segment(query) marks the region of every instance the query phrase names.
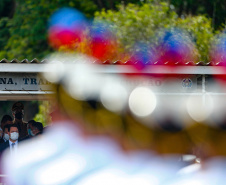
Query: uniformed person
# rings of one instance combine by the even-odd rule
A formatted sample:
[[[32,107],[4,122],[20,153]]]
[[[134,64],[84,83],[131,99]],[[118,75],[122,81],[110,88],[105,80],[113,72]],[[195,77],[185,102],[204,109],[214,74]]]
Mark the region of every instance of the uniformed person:
[[[23,103],[19,102],[15,102],[12,107],[12,113],[14,120],[13,118],[13,123],[17,123],[19,126],[21,131],[20,132],[20,138],[23,138],[27,136],[28,134],[27,129],[27,125],[26,121],[25,123],[23,119],[24,115],[24,107]]]

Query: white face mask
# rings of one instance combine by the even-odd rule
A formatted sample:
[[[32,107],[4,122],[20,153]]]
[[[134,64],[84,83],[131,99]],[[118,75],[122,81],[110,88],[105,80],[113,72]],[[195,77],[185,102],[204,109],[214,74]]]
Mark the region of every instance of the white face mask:
[[[16,132],[12,132],[10,135],[10,139],[15,140],[17,140],[19,137],[19,133]]]
[[[35,135],[31,130],[30,134],[31,132],[31,136],[35,136]]]
[[[9,139],[9,135],[8,134],[4,134],[4,138],[7,142]]]

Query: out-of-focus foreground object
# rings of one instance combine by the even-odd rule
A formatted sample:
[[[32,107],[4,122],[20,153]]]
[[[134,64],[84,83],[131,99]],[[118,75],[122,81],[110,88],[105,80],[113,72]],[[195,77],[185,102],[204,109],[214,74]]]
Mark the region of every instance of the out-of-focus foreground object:
[[[121,56],[128,58],[128,62],[111,62],[117,54],[123,48],[118,42],[111,29],[105,24],[84,24],[85,18],[76,10],[70,9],[58,10],[50,20],[49,37],[50,44],[59,51],[49,56],[44,75],[45,79],[52,84],[53,97],[56,111],[53,118],[53,124],[46,133],[30,142],[25,143],[18,148],[18,155],[11,158],[6,151],[3,158],[5,173],[9,175],[9,181],[12,185],[37,184],[78,184],[82,185],[97,184],[145,184],[152,185],[172,183],[182,180],[184,184],[191,182],[198,182],[193,172],[199,171],[198,178],[202,177],[206,180],[213,176],[213,180],[219,174],[221,179],[216,182],[221,182],[222,178],[216,169],[220,166],[211,163],[213,158],[226,155],[222,141],[225,137],[224,112],[225,100],[214,96],[220,94],[224,98],[226,90],[216,83],[206,88],[206,78],[202,71],[193,71],[197,61],[198,55],[194,44],[188,34],[176,28],[164,30],[160,42],[151,46],[139,42],[134,45],[134,52],[127,54],[126,50]],[[195,163],[198,167],[184,174],[186,166]],[[189,162],[183,159],[186,153],[193,157]],[[211,175],[204,174],[206,165]],[[221,90],[213,94],[211,89]],[[104,64],[113,64],[110,68]]]

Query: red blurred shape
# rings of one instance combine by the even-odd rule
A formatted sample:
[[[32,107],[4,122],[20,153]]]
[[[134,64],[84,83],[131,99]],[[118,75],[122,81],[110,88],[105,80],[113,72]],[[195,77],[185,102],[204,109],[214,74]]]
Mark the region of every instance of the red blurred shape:
[[[77,31],[53,27],[49,29],[48,39],[50,44],[50,45],[56,49],[58,49],[63,46],[64,47],[66,47],[66,49],[73,49],[77,48],[78,42],[79,44],[82,40],[83,36],[82,32],[81,32],[77,30]]]
[[[154,65],[161,65],[161,62],[160,61],[156,61],[155,60]]]
[[[92,63],[97,64],[102,64],[104,63],[100,60],[96,60]]]
[[[220,61],[215,64],[218,66],[224,66],[225,68],[225,62]]]
[[[216,66],[220,63],[218,62],[212,61],[208,64],[212,66]]]
[[[196,66],[197,64],[192,61],[189,61],[184,64],[187,66]]]
[[[110,60],[107,60],[102,63],[103,64],[112,64]]]
[[[198,66],[207,66],[205,65],[207,64],[202,61],[199,62],[195,64]]]
[[[212,66],[212,63],[211,62],[207,62],[206,65],[207,66]]]
[[[186,64],[181,61],[179,61],[175,63],[175,65],[180,66],[184,66]]]
[[[102,41],[104,40],[101,40],[95,39],[91,41],[90,45],[91,51],[91,55],[94,57],[99,59],[100,60],[104,61],[108,59],[109,57],[110,59],[114,58],[117,52],[117,48],[116,44],[110,41],[106,40]]]
[[[124,65],[125,63],[119,60],[117,61],[116,61],[112,64],[119,65]]]
[[[134,62],[130,60],[129,60],[125,62],[125,65],[134,65]]]

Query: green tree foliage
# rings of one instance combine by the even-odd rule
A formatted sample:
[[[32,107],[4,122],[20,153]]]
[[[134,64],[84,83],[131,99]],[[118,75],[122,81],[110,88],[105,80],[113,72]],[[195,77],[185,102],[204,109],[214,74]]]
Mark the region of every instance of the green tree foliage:
[[[175,9],[179,16],[194,15],[205,15],[212,19],[212,24],[215,29],[223,28],[226,22],[226,1],[224,0],[169,0],[170,5],[174,5]]]
[[[142,35],[148,35],[147,32],[154,32],[151,30],[153,26],[160,27],[170,25],[166,22],[171,20],[171,23],[176,24],[177,16],[182,17],[190,15],[194,24],[201,19],[208,27],[211,20],[203,16],[199,17],[192,17],[192,15],[204,14],[212,18],[212,25],[215,25],[215,28],[223,28],[225,24],[226,11],[225,10],[226,6],[225,1],[219,0],[200,0],[196,1],[192,0],[168,0],[163,7],[161,2],[165,2],[166,0],[156,1],[158,0],[81,0],[41,0],[37,1],[31,0],[2,0],[0,3],[0,58],[6,58],[10,60],[14,58],[21,59],[27,58],[30,59],[36,58],[41,59],[53,51],[47,43],[47,32],[48,19],[54,11],[61,7],[73,7],[78,9],[84,13],[87,17],[92,18],[95,11],[100,11],[101,9],[108,10],[108,18],[113,20],[114,14],[120,15],[116,12],[127,13],[131,17],[127,20],[123,17],[120,19],[118,24],[123,24],[123,20],[129,29],[130,21],[135,21],[134,26],[137,27],[135,30],[131,29],[125,32],[130,33],[123,41],[127,39],[131,39],[131,44]],[[141,23],[151,23],[146,27],[141,28]],[[148,18],[156,17],[155,22],[149,22]],[[129,37],[134,31],[138,31],[133,38]],[[202,52],[206,51],[209,48],[201,48]],[[130,3],[134,3],[135,5],[129,5],[126,9],[125,7]],[[111,11],[116,9],[119,5],[119,11]],[[201,43],[199,43],[197,38],[197,44],[203,47]],[[142,21],[138,21],[139,17],[142,17]],[[189,21],[188,16],[184,22]],[[139,12],[138,15],[132,13],[134,12]],[[141,15],[147,13],[147,17]],[[210,32],[212,32],[212,28],[210,26]],[[162,6],[156,6],[156,3],[160,5]],[[149,8],[145,5],[149,4]],[[102,12],[100,16],[104,16]],[[203,34],[203,30],[199,33]],[[142,5],[141,7],[136,5]],[[142,13],[143,9],[145,12]]]
[[[17,1],[14,15],[12,19],[8,19],[4,18],[0,19],[0,25],[3,29],[0,31],[0,35],[3,42],[0,45],[0,58],[6,58],[10,60],[16,58],[20,60],[26,58],[30,60],[34,58],[42,59],[44,57],[53,51],[48,45],[47,38],[47,30],[48,20],[54,11],[61,7],[74,7],[78,9],[83,11],[87,16],[87,17],[91,17],[97,9],[96,5],[92,1],[88,0],[82,0],[84,1],[76,0],[65,1],[59,0],[42,0],[38,1],[24,0]]]
[[[50,103],[47,101],[42,101],[44,102],[39,102],[39,112],[35,115],[34,120],[38,122],[41,122],[43,125],[44,126],[48,125],[51,121],[51,119],[49,115],[50,114],[49,110],[50,112]]]
[[[34,58],[42,59],[48,54],[52,52],[52,48],[48,45],[47,38],[47,30],[48,20],[51,15],[55,11],[59,8],[64,7],[73,7],[79,10],[85,14],[88,18],[92,18],[96,10],[103,8],[108,9],[115,8],[118,3],[122,1],[88,0],[41,0],[37,1],[31,0],[2,0],[0,3],[0,29],[1,27],[0,36],[0,58],[6,58],[10,60],[14,58],[21,60],[25,58],[31,60]],[[130,0],[127,2],[135,2],[135,0]]]
[[[189,16],[183,19],[179,18],[176,23],[175,26],[181,27],[182,28],[188,31],[192,36],[193,37],[198,50],[199,56],[199,61],[209,62],[209,53],[211,48],[211,44],[214,38],[214,33],[215,33],[211,25],[211,19],[208,18],[204,16]]]
[[[10,34],[8,25],[9,19],[8,17],[3,17],[5,18],[0,19],[0,50],[5,50],[4,49],[5,45],[10,37]],[[1,51],[3,52],[5,51]]]
[[[108,1],[104,0],[93,0],[93,2],[97,5],[99,10],[104,9],[108,10],[109,9],[116,9],[119,4],[127,5],[128,3],[139,4],[140,4],[144,1],[140,0],[106,0]]]
[[[0,17],[10,17],[10,18],[14,15],[15,7],[15,0],[1,0],[0,3]]]
[[[136,42],[141,41],[145,42],[151,45],[158,43],[158,36],[161,36],[163,30],[168,28],[177,27],[185,29],[188,33],[194,37],[194,41],[198,50],[199,56],[199,60],[208,61],[208,55],[210,44],[214,34],[211,25],[211,19],[209,19],[204,16],[190,16],[183,18],[179,18],[176,12],[170,8],[170,6],[166,2],[158,3],[150,2],[152,3],[144,3],[140,6],[132,4],[128,4],[127,6],[120,5],[117,11],[112,10],[96,12],[95,17],[95,21],[105,21],[109,23],[114,30],[115,28],[117,36],[122,44],[123,44],[126,50],[132,50],[133,46]]]

